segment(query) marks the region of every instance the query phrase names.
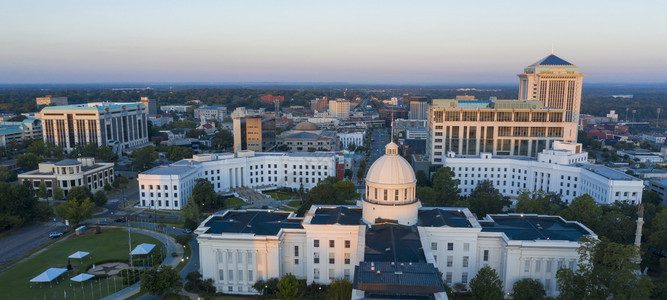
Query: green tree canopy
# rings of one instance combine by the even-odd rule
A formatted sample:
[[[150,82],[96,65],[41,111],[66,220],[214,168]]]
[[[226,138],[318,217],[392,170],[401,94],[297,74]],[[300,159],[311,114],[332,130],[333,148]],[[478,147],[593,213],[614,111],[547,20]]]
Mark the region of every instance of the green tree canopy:
[[[191,199],[198,202],[202,205],[202,209],[214,209],[219,208],[218,198],[212,183],[206,179],[202,178],[198,178],[192,192]]]
[[[5,166],[0,166],[0,182],[7,182],[12,180],[16,177],[15,176],[11,170]]]
[[[56,200],[61,200],[65,199],[63,189],[56,185],[54,189],[53,196],[55,201]]]
[[[419,187],[430,186],[430,183],[427,177],[425,172],[423,170],[419,170],[415,172],[415,174],[417,181],[417,186]]]
[[[327,290],[326,298],[324,299],[331,300],[346,300],[352,298],[353,283],[346,279],[334,279],[330,284]]]
[[[83,201],[79,201],[75,198],[63,203],[56,207],[56,214],[62,218],[69,221],[70,225],[74,225],[78,224],[87,219],[92,218],[94,205],[88,198]]]
[[[438,201],[438,195],[432,188],[427,186],[422,186],[424,187],[417,187],[416,190],[416,195],[417,197],[421,202],[424,206],[437,207],[439,202]]]
[[[568,207],[561,212],[561,216],[565,219],[571,221],[577,221],[585,225],[594,231],[599,227],[600,217],[602,214],[602,209],[596,201],[588,194],[584,194],[573,199],[569,207]]]
[[[178,161],[185,158],[192,158],[192,157],[194,153],[192,149],[193,148],[189,148],[177,146],[168,146],[166,152],[166,158],[171,161]]]
[[[605,299],[609,298],[618,299],[648,299],[653,285],[648,277],[641,275],[635,260],[638,256],[637,248],[631,245],[618,244],[605,238],[598,240],[584,235],[578,252],[580,256],[577,269],[562,268],[558,270],[556,276],[560,293],[559,299]]]
[[[213,147],[220,150],[231,149],[233,146],[233,137],[232,133],[228,130],[220,130],[219,132],[215,133],[211,141]]]
[[[437,202],[437,206],[446,206],[451,205],[455,203],[459,200],[459,195],[461,192],[460,187],[459,189],[460,180],[454,179],[455,173],[451,168],[447,167],[443,167],[438,169],[432,177],[432,181],[431,182],[434,189],[438,196]]]
[[[300,294],[299,296],[298,282],[295,276],[290,273],[288,273],[279,280],[278,286],[278,290],[276,296],[281,300],[292,300],[301,299]]]
[[[515,300],[541,300],[546,298],[546,292],[544,287],[540,281],[533,279],[529,278],[525,278],[515,282],[513,285],[513,289],[512,298]]]
[[[42,199],[46,199],[48,196],[47,188],[44,182],[40,183],[39,189],[37,193],[38,197]]]
[[[478,271],[476,276],[472,279],[471,279],[469,284],[471,292],[472,299],[481,300],[488,300],[503,299],[504,294],[503,292],[502,283],[496,270],[488,266],[484,266]]]
[[[38,203],[33,191],[32,187],[24,184],[11,184],[4,182],[0,182],[0,229],[4,229],[23,225],[25,223],[40,217],[40,213],[38,207]]]
[[[93,200],[93,194],[87,187],[83,186],[75,186],[70,189],[67,194],[67,200],[78,199],[81,201],[88,199]]]
[[[132,152],[131,156],[134,160],[133,159],[132,166],[136,169],[142,171],[147,169],[153,166],[155,162],[158,158],[158,154],[154,146],[146,146],[141,148],[137,149]]]
[[[37,168],[39,163],[41,162],[41,158],[38,156],[32,153],[24,153],[26,154],[22,154],[17,157],[17,165],[24,168],[32,170]]]
[[[498,190],[494,188],[490,180],[485,180],[478,183],[476,187],[465,202],[467,207],[480,218],[484,217],[488,214],[502,213],[504,208],[511,204],[509,198],[501,194]]]
[[[103,190],[99,190],[95,192],[92,198],[96,206],[102,206],[106,204],[108,200],[108,199],[105,192]]]
[[[521,213],[544,214],[558,214],[565,208],[565,204],[561,199],[560,195],[555,193],[547,193],[541,190],[530,192],[525,190],[518,196],[516,207],[516,212]]]
[[[180,278],[181,278],[177,271],[170,266],[163,266],[158,269],[154,268],[149,270],[144,273],[141,278],[140,291],[148,293],[152,295],[160,295],[173,290],[179,290],[181,286]]]

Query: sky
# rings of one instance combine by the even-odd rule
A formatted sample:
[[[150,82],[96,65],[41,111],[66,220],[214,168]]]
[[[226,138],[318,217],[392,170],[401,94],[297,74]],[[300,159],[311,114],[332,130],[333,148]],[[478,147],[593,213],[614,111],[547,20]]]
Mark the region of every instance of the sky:
[[[325,82],[401,84],[518,84],[517,74],[522,73],[524,67],[550,54],[553,44],[554,54],[580,67],[586,83],[667,83],[667,1],[408,1],[288,1],[140,1],[66,1],[0,0],[0,84],[33,83],[185,82],[229,83],[244,82]]]

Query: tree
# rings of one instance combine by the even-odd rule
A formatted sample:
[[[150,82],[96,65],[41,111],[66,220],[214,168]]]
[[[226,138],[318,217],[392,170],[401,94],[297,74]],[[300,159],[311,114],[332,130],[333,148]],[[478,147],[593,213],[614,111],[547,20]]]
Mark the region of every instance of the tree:
[[[194,153],[192,149],[193,148],[188,148],[177,146],[168,146],[167,149],[166,158],[171,161],[178,161],[185,158],[192,158],[192,157]]]
[[[178,243],[184,246],[188,244],[192,239],[192,235],[188,234],[187,234],[176,235],[175,239],[177,242]]]
[[[17,165],[23,168],[30,169],[30,170],[35,169],[37,168],[39,163],[41,162],[41,158],[38,156],[32,153],[24,153],[26,154],[22,154],[17,157]]]
[[[111,185],[110,186],[109,182],[106,182],[103,188],[104,190],[108,192],[112,190],[113,189]]]
[[[92,198],[94,203],[98,206],[102,206],[106,204],[108,200],[108,199],[105,192],[103,190],[99,190],[94,193],[93,198]]]
[[[588,194],[584,194],[573,199],[569,207],[568,207],[561,212],[561,216],[565,219],[571,221],[578,221],[594,231],[598,228],[600,217],[602,214],[602,209],[596,201]]]
[[[290,273],[288,273],[279,280],[278,286],[278,290],[276,294],[277,297],[282,300],[293,300],[300,299],[299,294],[298,286],[298,282],[295,276]]]
[[[114,153],[112,148],[108,146],[104,145],[97,148],[96,153],[96,158],[102,161],[110,162],[114,162],[118,160],[118,155]]]
[[[350,200],[356,200],[359,196],[356,191],[356,186],[352,182],[348,181],[340,181],[333,184],[333,188],[334,188],[336,192],[335,196],[338,203]]]
[[[513,285],[513,291],[512,296],[514,300],[541,300],[546,298],[546,292],[541,282],[537,280],[528,278],[524,278],[515,282]]]
[[[211,141],[212,145],[217,149],[221,149],[224,150],[232,147],[233,145],[233,137],[232,133],[228,130],[221,130],[214,135]]]
[[[134,159],[132,163],[133,168],[137,169],[141,171],[145,170],[151,167],[158,158],[158,154],[156,151],[154,146],[146,146],[141,148],[137,149],[132,152],[131,157]]]
[[[54,200],[62,200],[65,198],[64,195],[63,189],[56,185],[54,189],[53,196]]]
[[[478,271],[476,276],[470,280],[469,287],[470,285],[472,299],[478,299],[482,300],[491,299],[503,299],[504,294],[503,292],[502,283],[496,270],[488,266],[485,266]]]
[[[45,182],[43,182],[39,184],[39,189],[37,192],[37,197],[39,197],[41,199],[46,199],[49,195],[49,194],[46,190],[46,184],[43,183]]]
[[[565,207],[565,203],[561,199],[560,195],[555,193],[547,193],[541,190],[530,192],[526,190],[518,196],[516,207],[516,212],[521,213],[548,214],[559,214],[561,210]]]
[[[141,292],[146,292],[152,295],[161,295],[174,289],[177,290],[181,287],[180,276],[177,271],[170,266],[162,266],[160,269],[154,268],[147,271],[142,275],[140,288]]]
[[[39,203],[35,197],[32,186],[23,184],[11,184],[3,182],[0,185],[0,230],[3,229],[20,226],[27,222],[43,216],[40,211]]]
[[[86,187],[82,186],[76,186],[71,188],[67,194],[67,200],[78,199],[81,201],[88,199],[93,200],[93,195],[91,191]]]
[[[344,173],[344,177],[348,179],[352,179],[353,174],[352,170],[348,169],[345,169]]]
[[[504,208],[511,204],[508,197],[502,195],[498,190],[494,188],[492,183],[488,179],[483,181],[479,182],[475,189],[471,193],[467,200],[467,207],[480,218],[486,216],[487,214],[502,213]]]
[[[436,192],[430,187],[426,186],[422,187],[417,187],[416,190],[416,195],[417,197],[421,202],[424,206],[438,206],[438,196]]]
[[[218,198],[212,183],[206,179],[202,178],[198,178],[192,192],[191,198],[198,202],[202,203],[202,209],[206,210],[211,209],[220,208],[218,205]]]
[[[446,206],[454,203],[459,200],[459,195],[461,191],[458,186],[461,180],[454,179],[455,173],[451,168],[447,167],[441,167],[432,177],[432,185],[435,191],[438,195],[438,201],[437,206]]]
[[[430,183],[427,177],[425,172],[423,170],[419,170],[415,172],[415,174],[417,181],[417,186],[419,187],[430,186]]]
[[[565,268],[559,269],[556,274],[558,288],[560,292],[559,298],[566,299],[605,299],[609,298],[618,299],[648,299],[653,285],[648,277],[641,275],[636,260],[638,256],[638,251],[636,247],[631,245],[624,245],[612,242],[605,238],[598,240],[589,236],[583,236],[578,251],[580,256],[578,265],[576,270]]]
[[[330,284],[326,296],[326,300],[344,300],[352,298],[353,283],[346,279],[334,279]]]
[[[83,221],[87,219],[92,218],[94,205],[88,198],[81,202],[75,198],[63,203],[56,207],[56,214],[62,218],[70,221],[70,225],[78,224]]]
[[[363,179],[365,174],[366,168],[366,161],[364,160],[363,159],[360,163],[359,167],[356,174],[358,179]]]
[[[12,180],[14,176],[13,172],[8,168],[5,166],[0,166],[0,182],[8,182]]]
[[[193,230],[197,228],[199,224],[200,218],[200,211],[199,204],[190,196],[188,203],[181,211],[181,216],[185,219],[184,226],[186,228]]]

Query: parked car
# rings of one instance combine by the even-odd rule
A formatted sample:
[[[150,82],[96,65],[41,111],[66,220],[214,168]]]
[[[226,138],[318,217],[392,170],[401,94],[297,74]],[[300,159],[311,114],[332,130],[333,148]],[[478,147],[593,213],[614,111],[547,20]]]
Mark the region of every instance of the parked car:
[[[53,239],[63,236],[63,232],[49,232],[49,237]]]

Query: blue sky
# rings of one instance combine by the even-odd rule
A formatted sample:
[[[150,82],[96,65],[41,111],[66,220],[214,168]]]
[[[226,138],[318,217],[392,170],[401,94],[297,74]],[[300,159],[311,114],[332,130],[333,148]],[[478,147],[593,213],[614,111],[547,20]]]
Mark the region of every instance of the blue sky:
[[[517,83],[516,75],[527,65],[549,54],[551,45],[555,44],[555,54],[579,66],[589,82],[667,82],[667,5],[667,1],[337,1],[0,1],[0,83],[191,82],[328,82],[429,84],[474,83]]]

